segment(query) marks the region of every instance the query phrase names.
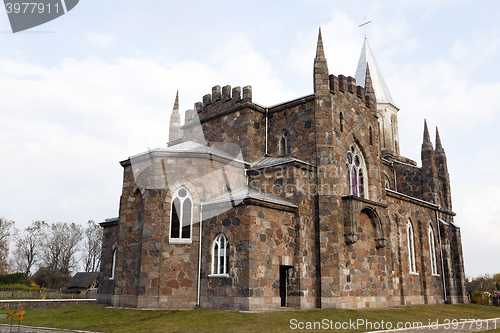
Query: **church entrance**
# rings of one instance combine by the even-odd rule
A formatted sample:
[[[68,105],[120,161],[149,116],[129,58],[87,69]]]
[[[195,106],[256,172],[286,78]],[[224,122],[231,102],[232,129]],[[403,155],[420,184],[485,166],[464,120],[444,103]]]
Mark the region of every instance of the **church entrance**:
[[[280,283],[280,291],[281,305],[282,307],[286,307],[287,286],[289,279],[289,270],[293,267],[291,266],[280,265],[279,275]]]

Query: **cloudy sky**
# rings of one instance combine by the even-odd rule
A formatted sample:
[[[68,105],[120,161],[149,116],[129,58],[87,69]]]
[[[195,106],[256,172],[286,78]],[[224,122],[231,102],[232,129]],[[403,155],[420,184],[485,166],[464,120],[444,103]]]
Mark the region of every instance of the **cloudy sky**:
[[[437,125],[448,159],[456,223],[461,226],[466,273],[469,277],[500,272],[500,152],[498,126],[500,119],[500,24],[500,6],[496,0],[344,1],[222,1],[82,0],[72,11],[51,22],[21,33],[12,34],[6,12],[0,11],[0,215],[23,228],[35,220],[85,223],[89,218],[99,222],[117,215],[123,170],[118,162],[149,148],[165,146],[168,136],[168,120],[178,88],[181,113],[190,108],[216,85],[253,86],[254,102],[270,105],[312,93],[312,73],[318,27],[321,26],[330,73],[354,76],[365,32],[399,111],[401,153],[419,163],[424,117],[433,135]],[[357,26],[366,21],[371,21],[366,30]]]

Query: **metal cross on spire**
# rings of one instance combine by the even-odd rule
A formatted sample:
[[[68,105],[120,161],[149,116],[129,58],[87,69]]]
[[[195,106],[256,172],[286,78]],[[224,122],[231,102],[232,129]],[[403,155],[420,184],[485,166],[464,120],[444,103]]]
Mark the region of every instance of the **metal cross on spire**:
[[[367,26],[370,22],[371,24],[371,21],[367,21],[369,22],[366,22],[358,26],[358,27],[362,27],[363,25],[365,34],[365,40],[366,38],[366,24]],[[365,17],[364,20],[366,20]]]

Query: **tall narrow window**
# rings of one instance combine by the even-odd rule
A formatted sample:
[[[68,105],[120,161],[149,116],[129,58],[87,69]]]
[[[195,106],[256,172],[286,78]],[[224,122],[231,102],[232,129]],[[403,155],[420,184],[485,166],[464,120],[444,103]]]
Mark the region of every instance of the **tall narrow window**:
[[[340,132],[343,132],[343,114],[341,111],[339,116],[340,126]]]
[[[409,267],[410,273],[416,273],[415,255],[414,244],[414,234],[412,225],[410,221],[408,221],[407,224],[407,241],[408,245],[409,263]]]
[[[373,145],[373,133],[371,125],[369,128],[369,144],[372,145]]]
[[[395,135],[394,124],[394,120],[391,116],[391,137],[392,141],[393,151],[396,152],[395,142],[396,140]]]
[[[211,271],[212,275],[224,275],[228,274],[229,250],[229,244],[227,239],[224,234],[219,234],[214,241],[212,248],[212,269]]]
[[[113,251],[112,259],[111,276],[109,279],[112,280],[116,279],[115,278],[116,263],[117,257],[117,249],[116,247]]]
[[[431,272],[433,275],[437,275],[437,265],[436,258],[435,243],[435,239],[433,230],[431,226],[430,225],[428,230],[429,246],[429,253],[431,265]]]
[[[353,144],[348,151],[346,157],[346,167],[347,171],[346,178],[347,182],[348,194],[351,195],[358,196],[363,198],[367,198],[366,184],[367,180],[366,178],[367,174],[366,169],[366,165],[362,154],[356,144]]]
[[[288,131],[284,130],[282,135],[280,139],[279,148],[280,154],[281,156],[292,153],[291,152],[291,137]]]
[[[170,236],[169,243],[191,243],[193,207],[191,194],[185,187],[181,187],[174,194],[171,206],[171,213]]]

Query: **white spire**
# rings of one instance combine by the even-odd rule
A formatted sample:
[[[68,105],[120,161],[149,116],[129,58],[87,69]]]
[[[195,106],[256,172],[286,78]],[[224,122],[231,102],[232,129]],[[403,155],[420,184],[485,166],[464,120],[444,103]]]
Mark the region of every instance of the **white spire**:
[[[367,62],[369,66],[372,82],[373,87],[376,95],[377,103],[387,103],[391,104],[396,107],[385,81],[383,77],[373,54],[366,38],[365,38],[355,77],[357,85],[365,86],[365,81]]]

